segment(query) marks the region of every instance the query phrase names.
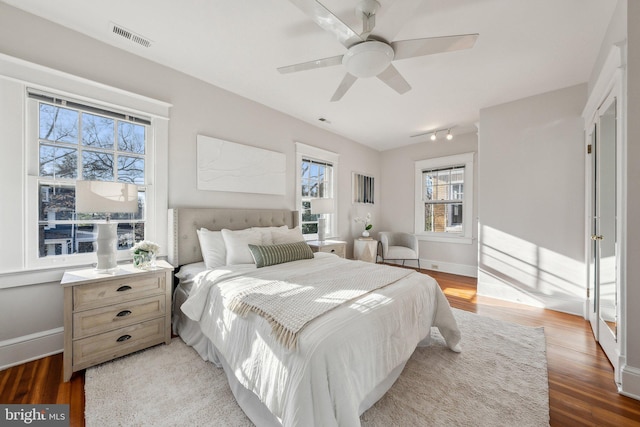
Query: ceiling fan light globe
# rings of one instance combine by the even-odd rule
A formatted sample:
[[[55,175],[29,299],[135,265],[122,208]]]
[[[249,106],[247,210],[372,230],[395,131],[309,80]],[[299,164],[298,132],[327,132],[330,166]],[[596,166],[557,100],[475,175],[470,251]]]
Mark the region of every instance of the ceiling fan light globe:
[[[350,47],[347,53],[343,57],[342,63],[346,67],[348,72],[354,76],[360,78],[372,77],[376,76],[386,69],[387,69],[394,57],[394,52],[391,46],[385,43],[377,41],[367,41]]]

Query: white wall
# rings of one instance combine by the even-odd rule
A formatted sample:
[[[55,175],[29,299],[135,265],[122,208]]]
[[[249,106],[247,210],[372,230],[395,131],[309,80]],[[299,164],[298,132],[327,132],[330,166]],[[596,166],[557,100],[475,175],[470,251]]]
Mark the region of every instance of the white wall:
[[[478,294],[522,302],[577,314],[581,314],[586,293],[584,263],[584,183],[583,122],[581,116],[587,97],[587,85],[583,84],[484,109],[480,113],[478,193],[479,229]]]
[[[381,156],[382,218],[375,231],[395,231],[414,232],[415,168],[415,161],[478,151],[478,140],[475,132],[455,136],[452,141],[438,140],[434,142],[425,137],[425,141],[396,149],[384,151]],[[474,170],[474,205],[472,213],[473,221],[473,243],[467,244],[420,241],[419,247],[421,267],[475,277],[477,269],[477,204],[478,196],[477,174],[478,166],[476,157],[476,166]]]
[[[226,91],[176,71],[128,53],[14,8],[0,2],[0,53],[129,92],[171,103],[169,127],[169,155],[168,170],[158,171],[169,176],[168,207],[191,206],[265,208],[295,208],[295,140],[338,153],[340,157],[338,183],[339,190],[338,211],[339,237],[346,239],[355,234],[355,225],[351,219],[351,171],[359,171],[379,179],[379,152]],[[3,261],[0,270],[0,368],[62,349],[62,291],[59,283],[63,268],[37,272],[24,270],[19,243],[24,235],[21,226],[25,215],[21,183],[25,179],[19,168],[5,169],[0,167],[2,182],[0,189],[0,235],[5,243],[8,235],[17,246],[3,245]],[[200,191],[196,189],[196,134],[202,134],[284,153],[287,157],[287,193],[281,196]],[[4,160],[15,164],[23,162],[22,105],[2,103],[7,91],[0,94],[0,120],[18,126],[0,126]],[[370,208],[375,219],[379,204]],[[10,90],[15,91],[16,85],[9,84]],[[381,198],[378,190],[375,198]]]

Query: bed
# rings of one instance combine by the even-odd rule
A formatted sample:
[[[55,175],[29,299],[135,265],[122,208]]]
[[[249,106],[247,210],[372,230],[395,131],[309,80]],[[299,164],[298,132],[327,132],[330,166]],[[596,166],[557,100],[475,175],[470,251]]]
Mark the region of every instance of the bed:
[[[359,426],[361,414],[383,396],[396,380],[416,347],[429,344],[431,328],[437,326],[451,351],[460,351],[460,333],[448,303],[434,279],[411,270],[343,259],[328,253],[309,254],[295,238],[300,235],[297,212],[284,210],[220,209],[170,209],[169,262],[180,268],[173,303],[173,330],[204,359],[223,369],[238,403],[250,420],[258,426]],[[207,233],[217,233],[215,238],[235,236],[226,240],[226,258],[211,251]],[[246,260],[246,245],[251,245],[250,260]],[[289,251],[281,255],[283,246]]]

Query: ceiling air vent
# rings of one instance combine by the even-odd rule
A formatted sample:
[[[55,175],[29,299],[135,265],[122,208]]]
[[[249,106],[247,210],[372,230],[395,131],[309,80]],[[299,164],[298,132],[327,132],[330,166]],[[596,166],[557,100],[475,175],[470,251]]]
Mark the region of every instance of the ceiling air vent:
[[[114,23],[110,23],[111,32],[116,35],[124,38],[144,47],[150,47],[152,43],[151,40],[133,32],[121,26]]]

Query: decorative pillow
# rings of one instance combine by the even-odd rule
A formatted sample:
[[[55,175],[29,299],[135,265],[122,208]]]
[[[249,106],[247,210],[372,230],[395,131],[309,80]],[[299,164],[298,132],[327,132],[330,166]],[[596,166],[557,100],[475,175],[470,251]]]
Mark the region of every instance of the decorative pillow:
[[[221,231],[226,248],[226,265],[249,264],[253,264],[254,262],[252,255],[249,249],[249,244],[258,245],[262,245],[262,233],[259,231],[250,229],[236,230],[223,229]]]
[[[296,242],[305,241],[302,233],[300,227],[296,227],[292,229],[287,228],[283,229],[271,230],[272,244],[294,243]]]
[[[226,252],[225,243],[221,231],[211,231],[205,228],[197,229],[197,233],[200,245],[202,255],[205,265],[208,269],[215,268],[226,265]]]
[[[258,268],[304,259],[310,259],[315,257],[311,249],[305,241],[299,241],[301,242],[270,245],[257,245],[249,244],[249,250]]]
[[[272,242],[272,232],[278,230],[282,229],[286,230],[289,228],[285,225],[281,226],[277,226],[259,227],[253,227],[250,229],[260,232],[262,236],[262,245],[270,245],[276,242]]]

